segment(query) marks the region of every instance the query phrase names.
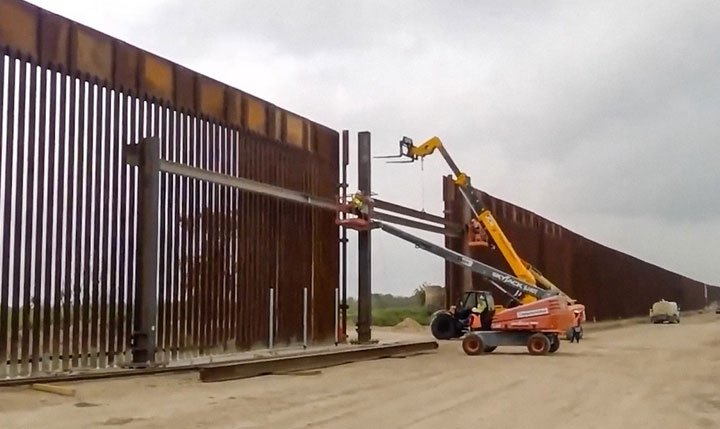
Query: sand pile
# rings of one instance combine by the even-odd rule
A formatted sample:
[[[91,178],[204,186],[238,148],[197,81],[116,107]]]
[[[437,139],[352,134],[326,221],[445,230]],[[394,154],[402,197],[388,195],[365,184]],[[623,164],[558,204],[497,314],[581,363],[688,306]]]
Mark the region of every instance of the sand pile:
[[[414,319],[408,317],[393,327],[393,330],[400,331],[420,331],[424,330],[424,327]]]

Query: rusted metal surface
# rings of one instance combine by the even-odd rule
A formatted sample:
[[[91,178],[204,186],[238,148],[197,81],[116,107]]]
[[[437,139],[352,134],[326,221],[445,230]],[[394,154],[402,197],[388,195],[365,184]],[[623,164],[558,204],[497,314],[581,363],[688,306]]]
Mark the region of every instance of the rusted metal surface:
[[[338,192],[338,132],[96,31],[19,0],[0,0],[0,120],[8,125],[0,128],[0,209],[4,215],[0,231],[0,378],[49,371],[122,365],[130,359],[130,339],[138,309],[138,251],[145,237],[138,235],[138,170],[123,159],[123,147],[149,137],[158,137],[162,158],[234,177],[242,177],[332,200]],[[275,304],[277,344],[303,343],[303,288],[308,288],[308,340],[315,344],[334,340],[334,296],[339,276],[338,230],[332,211],[165,172],[159,178],[158,290],[157,358],[162,361],[266,346],[268,335],[269,288],[277,291]]]
[[[347,277],[348,241],[347,228],[341,227],[341,234],[340,242],[341,252],[341,277],[340,290],[341,302],[339,307],[341,314],[341,326],[340,330],[343,336],[346,336],[347,330],[347,312],[348,308],[347,299],[347,285],[348,281]],[[349,164],[349,130],[342,130],[342,140],[341,155],[342,161],[340,166],[341,170],[341,181],[339,185],[339,194],[343,203],[347,201],[348,193],[347,171]],[[347,219],[347,213],[343,212],[340,216],[342,220]]]
[[[689,310],[700,309],[712,301],[720,299],[720,288],[708,286],[708,298],[705,297],[705,284],[685,277],[587,239],[561,226],[520,207],[483,193],[484,198],[507,236],[520,256],[538,268],[546,277],[571,296],[586,305],[588,320],[602,320],[646,315],[652,303],[662,298],[677,301],[681,308]],[[469,218],[461,212],[462,201],[450,178],[444,177],[445,190],[446,220],[454,222],[461,222]],[[471,252],[463,251],[475,259],[503,270],[511,270],[500,253],[486,248],[475,248]],[[451,303],[457,301],[462,292],[461,270],[453,267],[446,267],[446,279]],[[463,252],[462,240],[446,238],[446,245],[453,250]],[[495,291],[491,286],[485,285],[478,277],[473,277],[472,284],[474,288]],[[498,293],[495,298],[501,303],[507,300]]]

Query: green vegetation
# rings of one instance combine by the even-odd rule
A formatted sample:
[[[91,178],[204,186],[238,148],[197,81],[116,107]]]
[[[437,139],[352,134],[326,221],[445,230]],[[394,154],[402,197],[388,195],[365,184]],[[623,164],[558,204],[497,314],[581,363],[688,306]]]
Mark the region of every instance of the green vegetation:
[[[423,325],[429,325],[430,311],[424,306],[425,298],[425,294],[423,288],[417,288],[411,296],[397,296],[390,294],[372,294],[372,324],[376,326],[393,326],[401,322],[406,318],[410,318]],[[357,313],[358,305],[356,298],[348,298],[348,324],[355,324],[357,321]]]

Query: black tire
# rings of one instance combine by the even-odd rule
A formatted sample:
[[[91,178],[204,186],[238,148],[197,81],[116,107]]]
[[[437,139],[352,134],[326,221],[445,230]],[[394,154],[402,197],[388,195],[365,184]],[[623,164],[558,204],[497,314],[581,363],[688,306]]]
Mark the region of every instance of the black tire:
[[[558,337],[556,336],[553,337],[553,342],[550,347],[548,351],[549,353],[553,353],[557,352],[560,347],[560,341]]]
[[[485,352],[485,348],[484,344],[482,340],[478,335],[470,333],[463,338],[462,347],[464,352],[468,355],[474,356],[482,354]]]
[[[573,329],[574,328],[569,328],[566,332],[565,334],[566,340],[570,341],[572,339]]]
[[[484,353],[490,353],[494,351],[497,347],[498,346],[485,346],[483,350]]]
[[[439,340],[446,340],[459,337],[460,333],[458,332],[456,319],[451,315],[447,313],[440,313],[432,320],[431,327],[432,336]]]
[[[527,345],[528,350],[531,355],[546,355],[549,351],[551,344],[550,340],[545,334],[537,333],[530,336],[528,340]]]

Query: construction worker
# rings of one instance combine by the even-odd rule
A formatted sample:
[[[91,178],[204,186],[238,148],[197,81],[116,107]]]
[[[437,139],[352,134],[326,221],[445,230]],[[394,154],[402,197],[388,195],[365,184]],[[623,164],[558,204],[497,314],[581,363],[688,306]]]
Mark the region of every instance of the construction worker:
[[[484,300],[480,300],[476,306],[472,307],[467,317],[463,318],[461,322],[463,326],[467,326],[470,330],[475,330],[480,329],[482,324],[481,319],[481,315],[485,312],[487,308],[487,304]]]
[[[362,219],[367,220],[369,215],[369,205],[365,201],[364,197],[359,190],[358,192],[354,193],[351,199],[350,204],[351,209],[352,213],[356,215]]]
[[[574,310],[574,322],[572,330],[572,334],[570,342],[574,342],[576,340],[578,344],[580,342],[581,322],[582,318],[582,314],[580,310]]]
[[[487,238],[487,235],[482,227],[481,223],[476,219],[472,218],[468,226],[469,230],[469,241],[468,245],[472,247],[479,246],[488,247],[489,245]]]

